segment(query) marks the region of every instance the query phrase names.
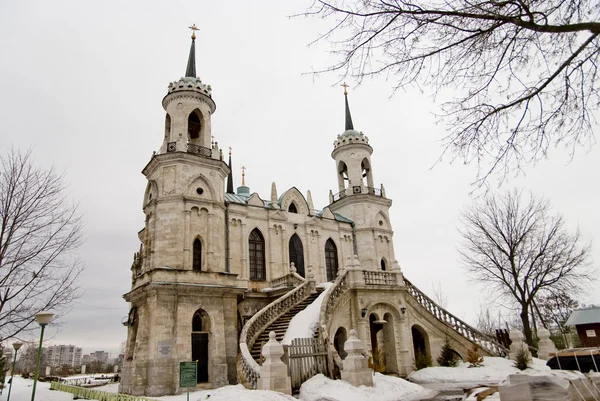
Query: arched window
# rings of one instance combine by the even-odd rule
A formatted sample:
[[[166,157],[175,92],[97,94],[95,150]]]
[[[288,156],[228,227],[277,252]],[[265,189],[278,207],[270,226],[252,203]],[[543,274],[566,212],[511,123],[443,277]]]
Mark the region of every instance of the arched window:
[[[294,202],[292,202],[288,208],[288,212],[292,213],[296,213],[296,214],[298,213],[297,208]]]
[[[381,269],[382,271],[386,271],[386,264],[384,259],[382,257],[381,262]]]
[[[193,243],[193,254],[192,252],[193,259],[193,263],[192,263],[194,272],[195,271],[201,271],[202,246],[201,241],[197,238],[196,238]]]
[[[202,318],[202,314],[199,310],[194,314],[192,324],[192,331],[195,332],[201,332],[203,331]]]
[[[200,135],[201,129],[201,115],[200,110],[196,109],[189,115],[188,120],[188,135],[189,139],[198,139]]]
[[[170,135],[171,127],[171,118],[169,114],[167,112],[165,120],[165,139],[168,140]]]
[[[348,177],[348,170],[347,166],[344,162],[340,162],[338,166],[338,182],[340,191],[344,190],[346,188],[346,184],[349,178]]]
[[[250,273],[250,280],[266,280],[265,257],[265,242],[261,233],[258,229],[254,229],[250,234],[249,239],[249,251]]]
[[[332,239],[328,239],[325,245],[325,255],[326,269],[327,281],[334,281],[337,275],[338,267],[337,249]]]
[[[303,247],[302,242],[298,235],[294,234],[290,239],[289,244],[289,257],[290,263],[294,263],[298,274],[305,278],[304,260],[303,255]]]

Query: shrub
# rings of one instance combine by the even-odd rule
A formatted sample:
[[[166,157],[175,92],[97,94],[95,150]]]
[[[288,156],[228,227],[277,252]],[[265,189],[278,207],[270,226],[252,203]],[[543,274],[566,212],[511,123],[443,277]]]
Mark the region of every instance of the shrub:
[[[466,360],[469,364],[469,367],[481,367],[483,362],[483,357],[479,354],[478,350],[479,350],[478,346],[474,343],[471,348],[468,350]]]
[[[517,353],[514,365],[517,369],[522,370],[524,370],[528,368],[531,361],[525,345],[521,347],[521,348]]]
[[[458,363],[458,359],[456,354],[451,347],[450,339],[447,336],[442,347],[440,354],[437,359],[438,365],[446,367],[455,367]]]
[[[430,354],[429,356],[426,352],[422,352],[420,349],[416,351],[415,358],[415,370],[418,370],[432,366],[432,360]]]

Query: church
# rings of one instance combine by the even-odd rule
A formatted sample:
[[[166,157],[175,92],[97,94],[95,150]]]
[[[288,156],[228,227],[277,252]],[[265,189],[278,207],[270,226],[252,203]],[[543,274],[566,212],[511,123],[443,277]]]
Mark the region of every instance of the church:
[[[371,166],[372,147],[367,136],[354,128],[346,90],[344,94],[345,108],[345,131],[333,135],[331,176],[336,175],[338,187],[329,193],[329,205],[315,208],[309,191],[305,197],[295,186],[279,193],[274,183],[268,197],[253,192],[244,183],[234,190],[231,167],[231,152],[227,156],[212,139],[211,118],[216,109],[211,87],[195,75],[195,33],[192,39],[185,76],[170,84],[162,103],[165,113],[164,135],[160,147],[142,171],[147,180],[142,207],[146,223],[138,233],[140,246],[132,265],[132,287],[123,297],[131,305],[125,324],[129,330],[119,392],[136,395],[159,396],[184,392],[179,386],[179,362],[197,361],[197,388],[211,388],[238,383],[254,388],[260,373],[260,346],[270,331],[276,331],[278,341],[283,337],[291,315],[314,300],[323,290],[317,287],[321,283],[331,282],[321,306],[319,327],[313,336],[327,348],[328,371],[332,377],[344,356],[343,345],[351,329],[356,330],[372,360],[377,362],[381,371],[405,376],[412,372],[417,353],[436,357],[445,339],[449,337],[459,357],[475,344],[483,355],[497,355],[505,352],[504,348],[437,305],[404,277],[394,254],[393,233],[389,216],[392,200],[387,198],[383,185],[377,184]]]

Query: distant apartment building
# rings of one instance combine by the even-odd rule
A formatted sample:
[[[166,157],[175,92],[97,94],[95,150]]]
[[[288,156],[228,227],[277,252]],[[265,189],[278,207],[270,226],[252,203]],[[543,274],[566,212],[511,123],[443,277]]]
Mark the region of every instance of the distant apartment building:
[[[82,348],[77,347],[73,345],[57,345],[53,346],[49,346],[45,351],[45,356],[46,356],[48,365],[55,367],[67,365],[74,367],[81,365],[82,352]]]
[[[109,354],[108,352],[102,351],[96,351],[90,354],[90,360],[93,361],[97,361],[102,363],[105,364],[108,362]]]

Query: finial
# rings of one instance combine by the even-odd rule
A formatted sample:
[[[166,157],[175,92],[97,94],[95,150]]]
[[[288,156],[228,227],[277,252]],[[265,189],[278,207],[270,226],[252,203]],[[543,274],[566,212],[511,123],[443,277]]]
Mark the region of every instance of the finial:
[[[347,95],[348,94],[347,89],[350,86],[345,82],[340,86],[344,87],[344,95]]]
[[[194,23],[193,25],[188,27],[188,28],[192,30],[192,37],[191,35],[192,40],[195,40],[196,38],[195,31],[199,30],[199,27],[198,29]]]
[[[244,166],[241,167],[242,173],[242,186],[245,186],[245,175],[246,167]]]
[[[211,135],[211,143],[213,147],[215,143],[214,139],[216,137],[213,135]]]
[[[233,155],[232,154],[232,148],[233,147],[229,146],[229,156]]]

